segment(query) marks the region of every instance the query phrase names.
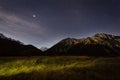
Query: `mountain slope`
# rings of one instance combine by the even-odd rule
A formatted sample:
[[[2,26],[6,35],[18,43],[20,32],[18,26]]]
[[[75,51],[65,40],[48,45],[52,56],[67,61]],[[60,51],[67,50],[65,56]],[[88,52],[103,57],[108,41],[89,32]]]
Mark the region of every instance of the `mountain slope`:
[[[10,38],[8,38],[2,34],[0,32],[0,56],[32,56],[39,55],[43,52],[41,51],[35,47],[31,45],[25,45],[19,41],[14,40]]]
[[[47,55],[50,55],[48,54],[53,55],[64,54],[65,55],[71,47],[79,43],[79,40],[72,38],[67,38],[63,40],[58,43],[46,51],[45,50],[45,55],[47,52]],[[51,53],[52,53],[53,54],[51,54]]]
[[[118,36],[111,35],[109,34],[100,33],[95,35],[94,36],[80,39],[68,38],[61,41],[57,44],[52,47],[53,48],[48,49],[45,53],[47,55],[81,55],[96,56],[115,56],[120,55],[120,37]]]

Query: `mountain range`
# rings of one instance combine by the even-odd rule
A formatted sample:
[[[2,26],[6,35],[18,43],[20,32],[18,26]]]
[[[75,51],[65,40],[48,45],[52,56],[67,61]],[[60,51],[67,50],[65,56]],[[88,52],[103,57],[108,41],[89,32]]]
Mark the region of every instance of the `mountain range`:
[[[120,55],[120,36],[116,36],[108,34],[103,33],[100,33],[96,34],[94,36],[80,39],[71,38],[67,38],[61,41],[49,49],[45,52],[48,55],[72,55],[87,56],[116,56]]]
[[[43,52],[42,51],[31,45],[25,45],[21,42],[10,38],[8,38],[2,34],[0,32],[0,56],[32,56],[39,55]]]
[[[43,56],[120,56],[120,36],[110,35],[112,34],[99,33],[94,35],[90,37],[78,39],[72,38],[67,38],[62,40],[50,48],[49,49],[45,48],[40,48],[43,50],[41,50],[37,48],[32,45],[26,45],[19,41],[9,38],[8,38],[2,34],[0,32],[0,56],[38,56],[42,55]]]

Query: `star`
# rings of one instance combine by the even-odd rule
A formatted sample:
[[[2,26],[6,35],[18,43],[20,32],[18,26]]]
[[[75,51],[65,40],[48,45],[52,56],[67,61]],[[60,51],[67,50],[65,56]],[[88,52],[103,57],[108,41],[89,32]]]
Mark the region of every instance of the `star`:
[[[34,14],[31,16],[34,18],[36,18],[36,15]]]

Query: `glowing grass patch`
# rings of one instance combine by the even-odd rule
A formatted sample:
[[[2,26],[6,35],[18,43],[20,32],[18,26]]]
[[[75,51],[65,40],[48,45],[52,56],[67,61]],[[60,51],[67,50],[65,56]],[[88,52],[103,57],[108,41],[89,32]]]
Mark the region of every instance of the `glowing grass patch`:
[[[113,58],[100,58],[88,57],[68,56],[70,57],[65,56],[62,56],[58,57],[33,57],[27,58],[29,57],[16,58],[10,57],[12,58],[1,58],[0,61],[0,79],[3,80],[2,77],[6,77],[11,79],[12,80],[23,80],[21,79],[27,80],[49,80],[47,79],[54,80],[74,80],[83,79],[84,76],[86,76],[85,80],[93,80],[93,78],[97,79],[101,79],[106,80],[104,79],[110,80],[108,79],[113,78],[113,80],[118,80],[120,79],[119,75],[120,69],[120,59],[119,57]],[[20,79],[18,79],[19,77]],[[61,77],[62,76],[64,77]]]

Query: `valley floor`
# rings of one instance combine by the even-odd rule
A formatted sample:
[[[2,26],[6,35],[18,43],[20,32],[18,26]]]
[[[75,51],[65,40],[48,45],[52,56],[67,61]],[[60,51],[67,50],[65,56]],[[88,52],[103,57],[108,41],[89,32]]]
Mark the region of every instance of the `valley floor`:
[[[0,57],[0,80],[120,80],[120,57],[111,57],[107,58],[99,57],[99,58],[83,56],[72,56],[66,57],[68,56],[62,56],[58,57],[58,56],[51,57],[47,56],[47,57],[42,56],[40,57]]]

